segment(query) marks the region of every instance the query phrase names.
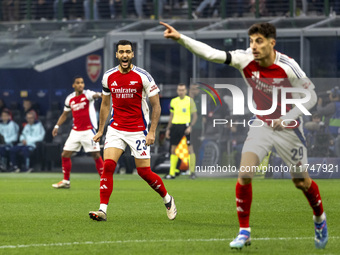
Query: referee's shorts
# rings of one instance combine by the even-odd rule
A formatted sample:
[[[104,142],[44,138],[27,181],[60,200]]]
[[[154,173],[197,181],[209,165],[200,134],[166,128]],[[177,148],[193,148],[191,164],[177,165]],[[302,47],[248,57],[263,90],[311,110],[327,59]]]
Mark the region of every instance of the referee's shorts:
[[[188,124],[172,124],[171,128],[170,129],[170,145],[178,145],[183,137],[184,136],[186,136],[187,141],[187,145],[190,145],[190,133],[189,135],[185,135],[185,131],[188,126],[186,125]]]

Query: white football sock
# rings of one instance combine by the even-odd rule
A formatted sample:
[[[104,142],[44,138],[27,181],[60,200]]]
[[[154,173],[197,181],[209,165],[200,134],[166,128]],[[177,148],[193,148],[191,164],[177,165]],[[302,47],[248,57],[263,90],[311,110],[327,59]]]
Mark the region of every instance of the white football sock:
[[[163,198],[164,204],[166,204],[170,202],[171,200],[171,196],[167,193]]]
[[[247,228],[240,228],[239,231],[245,230],[249,232],[251,232],[251,228],[249,227]]]
[[[109,205],[105,204],[100,204],[100,206],[99,210],[100,210],[106,213],[107,211],[107,206]]]
[[[319,216],[317,216],[313,215],[313,218],[314,222],[318,223],[322,223],[326,218],[326,216],[324,212],[323,213],[323,214]]]

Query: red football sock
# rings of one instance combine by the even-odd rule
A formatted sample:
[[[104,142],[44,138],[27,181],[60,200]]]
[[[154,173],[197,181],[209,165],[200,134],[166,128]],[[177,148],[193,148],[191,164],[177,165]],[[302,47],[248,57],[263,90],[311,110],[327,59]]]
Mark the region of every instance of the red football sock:
[[[156,173],[152,172],[150,167],[137,167],[137,171],[140,177],[144,179],[150,186],[152,188],[158,193],[159,193],[161,197],[165,197],[167,193],[167,191],[162,180]]]
[[[311,186],[310,187],[307,192],[304,192],[305,195],[309,202],[309,203],[313,210],[314,215],[316,216],[320,216],[324,212],[320,193],[318,187],[318,185],[312,180]]]
[[[250,211],[252,199],[252,184],[241,185],[238,181],[236,187],[236,199],[237,211],[239,222],[240,228],[249,228],[249,221]]]
[[[104,167],[104,163],[102,159],[102,157],[98,157],[100,158],[95,159],[96,168],[99,175],[101,176],[103,172]]]
[[[100,182],[100,203],[103,204],[107,204],[109,203],[109,199],[111,195],[113,188],[113,175],[116,167],[116,163],[114,160],[108,159],[104,161],[104,170],[101,177]]]
[[[62,157],[62,169],[64,176],[64,180],[70,180],[70,174],[72,166],[72,163],[70,158]]]

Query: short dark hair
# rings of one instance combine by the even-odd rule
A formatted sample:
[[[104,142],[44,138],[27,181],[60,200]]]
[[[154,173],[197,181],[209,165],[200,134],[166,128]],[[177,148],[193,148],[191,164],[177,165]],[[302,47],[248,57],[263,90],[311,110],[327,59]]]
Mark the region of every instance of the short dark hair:
[[[176,86],[178,87],[181,86],[185,86],[185,88],[187,88],[186,84],[182,83],[180,83]]]
[[[79,75],[75,75],[73,78],[73,80],[72,84],[75,83],[76,79],[82,78],[83,80],[83,77]]]
[[[5,113],[11,116],[12,115],[10,110],[6,108],[4,109],[3,109],[2,113]]]
[[[276,39],[276,30],[275,26],[269,23],[258,23],[254,24],[249,28],[248,33],[249,36],[254,34],[258,33],[262,35],[266,38],[271,38]]]
[[[132,42],[127,40],[121,40],[117,43],[116,48],[116,53],[118,50],[118,46],[121,45],[125,46],[126,45],[130,45],[132,50],[133,51],[134,51],[133,48]]]

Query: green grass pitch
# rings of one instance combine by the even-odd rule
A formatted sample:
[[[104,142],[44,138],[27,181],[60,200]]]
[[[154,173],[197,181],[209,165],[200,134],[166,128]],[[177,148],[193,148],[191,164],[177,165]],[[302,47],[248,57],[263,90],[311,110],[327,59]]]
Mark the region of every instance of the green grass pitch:
[[[99,205],[99,177],[94,174],[71,174],[71,190],[55,190],[50,186],[61,179],[62,174],[48,173],[33,173],[31,174],[0,174],[0,254],[139,254],[239,254],[240,251],[230,250],[229,243],[238,232],[238,225],[235,204],[235,179],[200,178],[191,180],[184,176],[174,180],[166,180],[165,184],[170,194],[174,196],[178,210],[177,218],[172,222],[167,219],[165,208],[161,199],[138,175],[115,175],[114,188],[108,210],[108,222],[91,221],[87,213],[91,210],[97,210]],[[317,180],[321,193],[325,210],[327,215],[330,239],[325,250],[314,249],[314,228],[312,220],[312,211],[302,192],[296,189],[290,180],[253,179],[253,202],[251,212],[252,246],[243,248],[242,254],[340,254],[340,180]]]

